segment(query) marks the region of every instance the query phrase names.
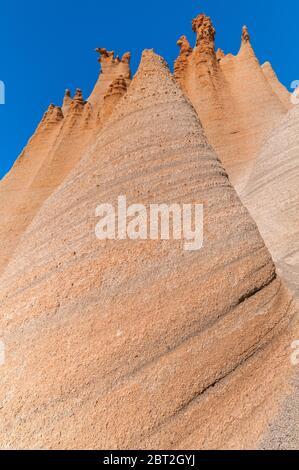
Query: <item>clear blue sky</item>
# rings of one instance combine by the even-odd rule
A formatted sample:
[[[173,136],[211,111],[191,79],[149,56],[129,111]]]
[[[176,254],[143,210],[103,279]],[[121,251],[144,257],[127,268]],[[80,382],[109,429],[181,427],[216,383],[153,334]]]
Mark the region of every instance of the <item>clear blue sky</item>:
[[[178,52],[176,41],[184,33],[194,45],[194,38],[191,28],[191,19],[203,11],[212,17],[217,33],[217,44],[227,52],[237,53],[240,43],[241,26],[246,23],[251,34],[251,40],[260,61],[270,60],[282,82],[286,85],[299,78],[297,51],[299,7],[298,2],[286,0],[252,0],[248,1],[232,0],[151,0],[146,2],[139,0],[86,0],[82,1],[60,0],[30,0],[8,1],[0,0],[1,27],[0,32],[0,80],[6,84],[6,105],[0,105],[0,178],[7,172],[33,132],[50,102],[60,105],[65,88],[82,88],[85,98],[90,93],[98,74],[97,54],[93,51],[95,47],[105,47],[120,54],[128,50],[132,52],[132,69],[135,73],[143,48],[153,48],[165,58],[172,67]]]

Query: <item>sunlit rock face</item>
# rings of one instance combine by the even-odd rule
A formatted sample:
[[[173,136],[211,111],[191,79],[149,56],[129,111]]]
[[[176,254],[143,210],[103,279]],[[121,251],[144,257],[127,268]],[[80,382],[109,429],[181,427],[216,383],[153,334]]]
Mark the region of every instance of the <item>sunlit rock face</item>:
[[[291,109],[293,106],[290,94],[287,90],[280,82],[277,76],[270,63],[271,62],[265,62],[262,66],[262,70],[272,89],[276,94],[286,109]]]
[[[298,189],[299,185],[299,106],[297,105],[286,115],[278,127],[274,129],[257,159],[255,166],[248,183],[242,194],[242,198],[256,221],[263,237],[281,273],[298,297],[299,291],[299,197]]]
[[[289,345],[294,333],[294,307],[292,297],[277,276],[273,262],[252,218],[240,201],[221,163],[207,140],[196,113],[161,58],[150,51],[145,51],[138,72],[127,90],[125,77],[114,82],[109,89],[108,103],[116,95],[122,95],[100,132],[92,139],[76,167],[46,201],[26,231],[0,282],[0,335],[6,347],[6,363],[2,366],[0,390],[1,410],[0,447],[5,448],[147,448],[167,449],[248,448],[255,445],[286,390],[290,365]],[[185,252],[182,240],[157,241],[151,240],[97,240],[95,234],[95,209],[99,203],[115,203],[120,194],[125,194],[129,203],[204,203],[204,246],[200,251]],[[211,69],[218,66],[214,59],[209,59],[210,50],[207,43],[207,60]],[[83,114],[85,107],[78,92],[75,102]]]
[[[232,181],[239,192],[245,186],[255,160],[267,135],[278,122],[291,106],[288,92],[279,82],[272,69],[267,65],[261,68],[250,43],[250,38],[247,28],[243,27],[241,47],[239,52],[235,57],[231,54],[225,55],[222,50],[215,51],[215,31],[210,18],[202,14],[193,20],[192,26],[196,36],[196,44],[193,50],[184,35],[178,42],[180,49],[180,54],[175,63],[174,76],[194,106],[202,123],[209,141],[218,154]]]
[[[97,50],[101,55],[101,73],[93,91],[88,101],[84,100],[79,88],[72,99],[70,90],[66,90],[62,108],[51,105],[45,114],[40,124],[10,172],[0,183],[0,274],[5,268],[17,245],[21,236],[51,193],[61,184],[69,173],[74,168],[109,116],[120,97],[125,93],[130,82],[129,53],[125,54],[122,60],[114,57],[114,53],[102,48]]]

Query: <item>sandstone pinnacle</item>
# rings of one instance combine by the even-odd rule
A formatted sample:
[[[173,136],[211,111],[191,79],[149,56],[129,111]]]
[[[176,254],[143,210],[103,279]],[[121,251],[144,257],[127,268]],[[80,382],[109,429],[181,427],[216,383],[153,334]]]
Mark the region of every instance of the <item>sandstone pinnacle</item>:
[[[14,384],[14,392],[1,410],[4,425],[0,430],[0,446],[19,448],[73,448],[170,449],[251,447],[255,443],[284,392],[289,365],[285,349],[292,326],[293,308],[292,298],[276,274],[274,265],[255,224],[240,201],[214,151],[208,143],[196,114],[171,75],[164,60],[151,51],[144,51],[136,76],[104,126],[86,149],[77,166],[47,200],[24,235],[15,255],[0,282],[0,323],[7,350],[7,359],[0,386],[0,393],[6,395]],[[126,194],[128,201],[146,204],[153,202],[205,203],[205,245],[199,252],[183,252],[181,240],[157,241],[98,241],[94,233],[96,204],[117,200],[118,194]]]
[[[243,26],[240,50],[236,56],[215,48],[215,30],[211,19],[201,13],[191,23],[197,42],[193,49],[184,35],[177,42],[180,50],[172,76],[164,59],[151,50],[144,51],[137,72],[131,81],[130,52],[120,55],[99,47],[99,76],[87,101],[79,88],[73,98],[67,89],[61,106],[50,105],[33,135],[7,176],[0,183],[0,348],[5,345],[5,363],[1,364],[0,399],[0,447],[22,449],[250,449],[258,447],[261,439],[269,445],[290,445],[289,435],[297,443],[298,391],[291,388],[294,373],[291,350],[298,333],[298,222],[298,192],[299,112],[268,61],[261,67],[251,45],[247,27]],[[124,236],[98,237],[99,206],[115,207],[120,200],[130,207],[142,206],[146,211],[152,205],[203,206],[203,244],[189,251],[180,237],[129,237],[127,226]],[[117,209],[113,220],[120,231],[122,215]],[[272,423],[282,419],[285,436]]]
[[[242,42],[246,43],[249,42],[250,42],[250,37],[247,26],[244,25],[242,29]]]
[[[0,257],[0,273],[5,267],[9,259],[18,244],[20,238],[40,208],[56,187],[60,185],[82,156],[89,142],[99,130],[112,111],[114,106],[130,84],[130,73],[129,64],[130,54],[126,53],[118,65],[112,64],[111,69],[104,68],[104,79],[101,74],[88,103],[83,98],[82,91],[78,88],[73,99],[68,88],[65,93],[62,108],[51,104],[42,119],[36,131],[10,172],[0,183],[0,213],[2,222],[1,226]],[[107,94],[113,81],[119,77],[124,77],[125,85],[121,80],[113,90],[113,97],[105,104],[104,99]],[[112,55],[104,49],[100,49],[103,55],[111,60]]]
[[[260,65],[250,44],[247,27],[243,26],[241,48],[236,57],[231,54],[224,55],[220,49],[215,54],[215,30],[209,17],[202,14],[193,20],[192,26],[196,36],[196,47],[192,50],[185,51],[181,48],[180,54],[175,63],[174,76],[194,106],[203,125],[210,143],[214,146],[238,192],[245,186],[256,158],[266,137],[272,128],[276,126],[289,108],[286,97],[288,93],[278,81],[268,77]]]
[[[66,89],[63,101],[62,108],[63,115],[66,116],[67,113],[69,109],[72,102],[71,93],[72,92],[68,89]]]
[[[196,46],[201,47],[205,46],[214,48],[215,35],[216,33],[212,23],[211,18],[203,14],[199,14],[192,22],[192,29],[196,34]]]
[[[287,110],[292,108],[293,106],[291,99],[290,94],[286,88],[286,87],[281,84],[275,72],[272,67],[271,63],[267,61],[262,66],[262,70],[265,76],[273,91],[278,97],[282,103],[285,108]]]

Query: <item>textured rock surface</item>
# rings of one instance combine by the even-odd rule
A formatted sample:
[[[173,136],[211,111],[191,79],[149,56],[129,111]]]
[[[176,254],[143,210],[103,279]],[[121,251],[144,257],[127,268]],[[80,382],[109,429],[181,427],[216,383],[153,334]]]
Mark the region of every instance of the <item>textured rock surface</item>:
[[[175,64],[175,77],[194,106],[203,125],[209,141],[215,148],[230,176],[231,180],[238,190],[244,186],[256,157],[261,148],[265,138],[289,108],[290,101],[286,103],[287,91],[270,72],[268,67],[261,68],[252,48],[247,28],[243,27],[241,49],[236,57],[231,54],[225,55],[222,50],[214,51],[215,32],[210,18],[202,14],[193,21],[192,27],[196,35],[196,45],[193,51],[183,36],[179,41],[180,54]]]
[[[242,195],[242,199],[254,217],[276,263],[286,280],[298,297],[299,293],[299,195],[298,191],[299,183],[299,106],[295,106],[284,118],[278,127],[272,133],[259,156],[249,181]]]
[[[0,390],[1,414],[0,447],[93,448],[241,448],[254,446],[267,421],[275,410],[287,384],[289,348],[294,308],[291,296],[276,275],[274,265],[253,221],[235,193],[220,162],[207,142],[194,110],[185,99],[161,58],[146,50],[136,77],[94,143],[64,183],[47,201],[25,234],[0,283],[0,319],[1,335],[6,345],[6,362],[2,369]],[[181,241],[98,241],[95,236],[95,208],[99,203],[116,201],[119,194],[127,194],[128,203],[204,203],[204,248],[197,252],[185,252]],[[124,89],[122,82],[114,84],[110,91]]]
[[[262,66],[262,70],[271,87],[283,104],[286,109],[291,109],[293,106],[291,102],[291,98],[290,94],[287,90],[279,81],[276,74],[271,65],[269,62],[265,62]]]
[[[72,100],[70,90],[66,90],[62,108],[51,105],[38,128],[21,155],[10,172],[0,183],[0,215],[1,219],[0,234],[0,273],[4,269],[18,242],[21,235],[32,220],[44,202],[65,178],[76,164],[105,121],[109,116],[120,97],[125,93],[130,81],[129,61],[130,56],[127,52],[122,60],[114,59],[114,52],[108,53],[104,48],[96,50],[102,54],[100,61],[102,66],[101,73],[88,102],[83,99],[81,90],[77,90]]]
[[[297,374],[294,380],[294,385],[293,383],[294,392],[288,396],[283,405],[281,411],[275,419],[268,426],[267,432],[263,436],[259,444],[259,448],[263,450],[298,450],[299,446],[299,375],[297,370]]]
[[[43,163],[47,158],[52,147],[61,130],[63,119],[61,108],[51,105],[45,114],[37,130],[9,173],[0,183],[0,214],[1,218],[0,233],[0,273],[6,265],[11,254],[14,250],[19,237],[33,217],[37,208],[33,208],[33,200],[29,205],[25,202],[32,183],[35,179],[35,177]]]
[[[97,48],[96,50],[100,55],[99,61],[101,65],[101,70],[102,72],[88,100],[91,104],[100,111],[103,104],[104,98],[108,89],[113,81],[122,77],[126,82],[129,86],[131,76],[130,67],[130,52],[125,53],[121,59],[117,56],[116,58],[113,51],[108,51],[104,48]]]

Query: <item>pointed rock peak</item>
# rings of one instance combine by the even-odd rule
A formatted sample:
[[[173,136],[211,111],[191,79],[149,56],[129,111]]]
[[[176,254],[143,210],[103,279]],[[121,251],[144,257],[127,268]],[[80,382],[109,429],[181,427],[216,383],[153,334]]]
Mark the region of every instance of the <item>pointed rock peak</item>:
[[[226,56],[225,55],[225,54],[223,50],[219,48],[218,49],[216,53],[216,57],[218,61],[219,61]]]
[[[250,35],[248,29],[246,25],[244,25],[242,29],[241,42],[240,52],[248,56],[248,58],[250,57],[257,61],[257,59],[254,51],[251,45],[250,40]]]
[[[129,52],[125,52],[121,59],[119,56],[115,57],[113,51],[108,51],[104,48],[97,48],[96,51],[101,55],[99,60],[101,67],[99,77],[91,94],[88,99],[88,100],[92,105],[94,107],[100,108],[102,104],[104,97],[107,93],[109,87],[114,80],[122,75],[127,81],[131,81],[130,59],[131,55]]]
[[[126,93],[114,111],[111,120],[117,122],[125,116],[137,112],[139,113],[141,109],[145,109],[147,115],[156,116],[156,108],[167,104],[171,108],[175,102],[185,102],[185,98],[183,92],[176,82],[169,69],[168,65],[164,59],[152,50],[143,51],[139,67]]]
[[[73,100],[72,99],[69,105],[69,111],[68,115],[73,113],[77,114],[78,112],[81,113],[84,109],[86,102],[83,97],[83,95],[81,89],[77,88]]]
[[[250,37],[247,26],[245,24],[242,29],[242,43],[249,43],[250,41]]]
[[[292,106],[292,101],[291,96],[289,92],[285,86],[280,82],[270,62],[266,61],[261,67],[263,74],[274,92],[278,97],[282,103],[286,110],[291,109],[293,105]]]
[[[47,111],[46,112],[43,117],[42,122],[54,122],[59,121],[63,119],[63,115],[61,107],[55,106],[54,104],[50,104]]]
[[[129,52],[127,52],[123,54],[121,61],[122,63],[129,64],[130,62],[131,57],[131,53]]]
[[[66,115],[72,102],[71,93],[72,92],[68,89],[66,89],[63,101],[62,110],[63,114]]]
[[[177,42],[177,44],[180,48],[180,54],[185,55],[189,55],[191,54],[193,50],[189,43],[189,42],[186,36],[184,35],[182,36],[181,36]]]
[[[51,103],[48,108],[44,115],[44,116],[43,120],[47,119],[51,116],[52,116],[55,109],[55,105],[52,103]]]
[[[55,108],[54,106],[53,114],[52,114],[55,119],[58,120],[64,119],[63,118],[64,116],[63,115],[62,108],[60,106],[56,106]]]
[[[100,55],[99,61],[101,65],[101,73],[111,74],[113,70],[118,71],[119,66],[123,70],[123,74],[129,79],[131,78],[130,65],[129,67],[131,55],[128,51],[125,53],[122,58],[114,55],[114,51],[108,51],[104,48],[97,48],[96,50]]]
[[[264,73],[268,73],[276,77],[277,78],[276,72],[275,71],[272,66],[272,65],[269,61],[265,61],[267,62],[263,63],[261,67]]]
[[[50,117],[55,107],[53,104],[50,104],[47,110],[44,114],[42,119],[39,125],[39,126],[43,124],[43,123],[49,119],[49,115]]]
[[[214,45],[215,37],[215,30],[212,23],[211,18],[203,14],[199,14],[192,22],[192,30],[197,34],[196,41],[196,46],[209,45]]]
[[[94,50],[100,54],[100,58],[97,60],[102,64],[103,62],[107,62],[112,63],[115,61],[114,56],[114,51],[108,51],[104,48],[97,48]]]
[[[264,73],[267,74],[265,73],[271,74],[271,75],[276,77],[276,74],[270,62],[268,61],[267,61],[261,65],[261,67]]]
[[[131,57],[131,53],[129,52],[124,53],[121,60],[119,56],[114,57],[114,51],[108,51],[104,48],[97,48],[94,50],[100,54],[100,58],[98,60],[101,64],[106,63],[114,64],[118,64],[121,62],[129,65]]]
[[[262,64],[262,68],[271,68],[272,70],[272,67],[269,61],[266,61],[266,62]]]
[[[152,90],[155,95],[157,87],[159,79],[163,80],[162,76],[171,76],[168,64],[163,58],[155,53],[153,49],[149,49],[143,51],[139,67],[135,76],[133,80],[134,86],[138,83],[142,88],[147,90],[150,94]],[[131,84],[130,89],[131,91],[132,86]]]
[[[137,73],[137,75],[154,71],[159,70],[165,70],[169,71],[169,69],[168,65],[164,59],[162,57],[155,53],[153,49],[147,49],[143,51],[140,64]]]
[[[83,95],[81,89],[77,88],[76,91],[73,101],[76,103],[79,103],[84,104],[85,102],[83,98]]]
[[[180,52],[178,57],[175,62],[174,67],[174,77],[183,87],[183,81],[185,76],[185,72],[188,65],[188,57],[192,54],[193,50],[189,43],[189,42],[185,35],[181,36],[177,42],[177,44],[180,48]]]

